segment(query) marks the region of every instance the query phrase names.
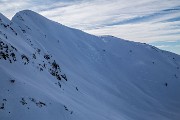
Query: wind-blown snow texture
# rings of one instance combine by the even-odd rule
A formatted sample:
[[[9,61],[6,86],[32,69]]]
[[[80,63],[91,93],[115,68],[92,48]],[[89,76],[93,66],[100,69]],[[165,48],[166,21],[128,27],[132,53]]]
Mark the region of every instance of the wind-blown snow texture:
[[[0,13],[0,120],[179,120],[180,116],[180,56],[169,52],[164,51],[146,44],[132,42],[109,36],[97,37],[75,29],[69,28],[58,23],[49,20],[38,14],[28,10],[17,13],[10,21]]]

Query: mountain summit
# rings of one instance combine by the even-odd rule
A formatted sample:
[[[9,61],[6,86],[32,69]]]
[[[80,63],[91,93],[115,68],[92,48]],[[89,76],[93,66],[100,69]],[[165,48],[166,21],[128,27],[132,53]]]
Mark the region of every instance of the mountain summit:
[[[179,120],[180,116],[180,56],[166,51],[161,50],[151,45],[123,40],[112,36],[95,36],[76,29],[70,28],[48,19],[30,10],[19,11],[10,21],[0,13],[0,120]]]

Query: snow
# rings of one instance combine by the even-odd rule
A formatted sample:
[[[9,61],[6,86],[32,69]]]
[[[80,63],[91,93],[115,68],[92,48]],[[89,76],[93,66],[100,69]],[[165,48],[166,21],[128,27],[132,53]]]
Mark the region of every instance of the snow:
[[[0,57],[0,120],[33,120],[51,120],[57,120],[61,119],[66,120],[150,120],[179,120],[180,116],[180,56],[157,48],[146,44],[133,42],[110,36],[96,36],[88,34],[76,29],[70,28],[48,19],[30,10],[19,11],[10,21],[0,13],[1,22],[0,27],[0,41],[7,45],[8,49],[2,45],[0,51],[4,53],[9,54],[9,58],[4,59],[1,52]],[[54,59],[60,68],[53,67]],[[14,61],[11,53],[15,53],[16,61]],[[6,27],[2,24],[10,25]],[[10,80],[15,80],[14,84]],[[48,60],[45,55],[49,56]],[[66,77],[62,78],[65,73]],[[22,58],[22,55],[27,56]],[[61,79],[58,79],[58,74]],[[17,50],[13,49],[14,46]]]

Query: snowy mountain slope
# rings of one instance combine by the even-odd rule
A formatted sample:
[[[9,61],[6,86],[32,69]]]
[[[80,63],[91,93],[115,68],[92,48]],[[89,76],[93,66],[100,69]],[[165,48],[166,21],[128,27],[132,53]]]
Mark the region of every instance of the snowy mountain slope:
[[[139,120],[161,120],[178,120],[180,116],[180,56],[169,52],[163,51],[152,46],[145,44],[132,42],[109,36],[105,36],[99,37],[91,35],[75,29],[69,28],[58,23],[51,21],[32,11],[26,10],[18,13],[10,21],[0,13],[0,91],[0,120],[33,120],[37,120],[41,119],[46,120],[57,120],[61,119],[66,120]]]

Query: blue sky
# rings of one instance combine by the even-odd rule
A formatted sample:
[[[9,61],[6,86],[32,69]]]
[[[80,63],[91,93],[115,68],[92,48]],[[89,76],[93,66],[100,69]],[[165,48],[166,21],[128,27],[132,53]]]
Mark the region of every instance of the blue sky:
[[[83,30],[83,31],[97,35],[111,35],[125,39],[139,42],[148,43],[156,46],[162,49],[174,52],[180,55],[180,0],[139,0],[141,1],[133,0],[14,0],[0,0],[0,12],[6,16],[11,19],[14,14],[20,10],[29,9],[39,13],[44,16],[50,19],[58,22],[65,25]]]

